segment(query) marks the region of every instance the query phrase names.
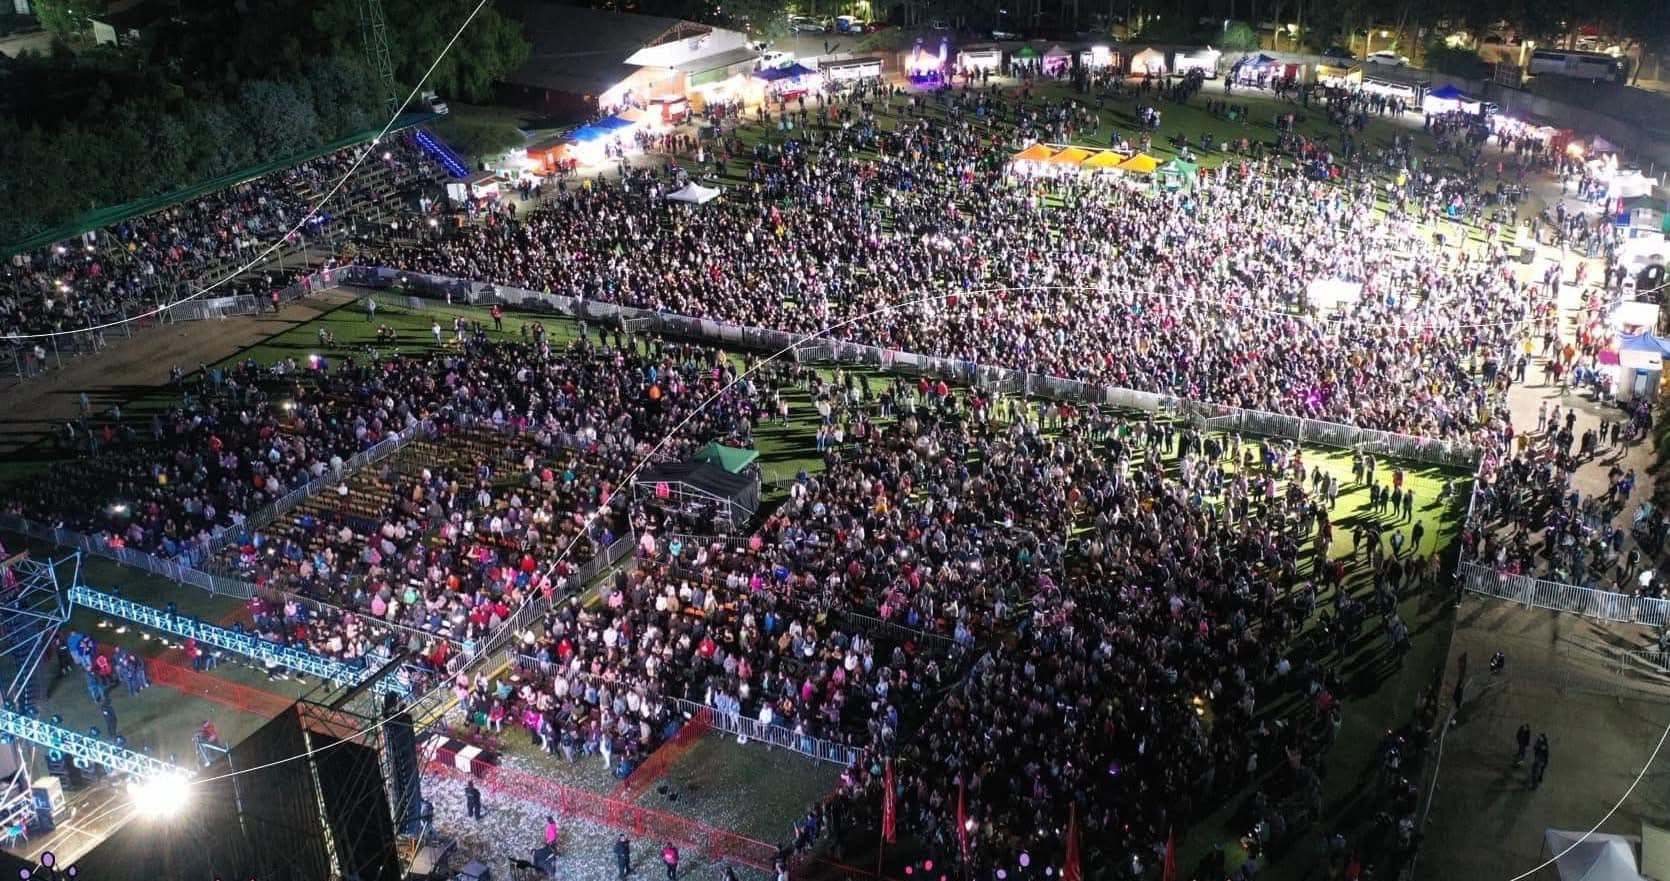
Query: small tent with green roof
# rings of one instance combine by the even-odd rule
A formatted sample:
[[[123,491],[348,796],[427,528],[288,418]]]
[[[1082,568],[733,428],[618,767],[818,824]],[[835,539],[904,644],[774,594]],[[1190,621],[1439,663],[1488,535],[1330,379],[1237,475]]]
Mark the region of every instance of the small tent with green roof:
[[[756,461],[759,455],[757,450],[736,448],[715,442],[709,444],[694,455],[693,461],[704,462],[720,466],[732,474],[738,474]]]
[[[1191,188],[1195,185],[1199,169],[1199,164],[1191,163],[1178,158],[1174,158],[1160,166],[1156,173],[1162,185],[1169,189]]]

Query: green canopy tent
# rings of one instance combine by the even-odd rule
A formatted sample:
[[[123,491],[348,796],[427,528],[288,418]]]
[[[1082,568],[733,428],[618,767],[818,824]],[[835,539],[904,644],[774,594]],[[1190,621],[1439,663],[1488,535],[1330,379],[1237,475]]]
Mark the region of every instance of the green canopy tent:
[[[740,473],[760,456],[756,450],[736,448],[713,442],[694,454],[693,460],[718,465],[734,475]]]
[[[1162,185],[1169,189],[1177,189],[1183,187],[1193,188],[1198,178],[1199,165],[1174,158],[1159,167],[1156,171],[1157,176]]]
[[[1035,60],[1040,58],[1038,51],[1029,45],[1023,45],[1021,48],[1012,53],[1012,59],[1017,60]]]

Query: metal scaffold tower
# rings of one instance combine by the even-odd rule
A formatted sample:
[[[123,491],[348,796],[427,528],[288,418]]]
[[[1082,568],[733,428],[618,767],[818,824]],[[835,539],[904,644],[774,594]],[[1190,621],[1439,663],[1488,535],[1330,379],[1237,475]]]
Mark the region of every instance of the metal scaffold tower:
[[[368,64],[379,78],[388,112],[392,115],[400,109],[387,35],[387,30],[381,0],[359,0],[358,7],[364,46]]]
[[[379,695],[391,693],[399,697],[407,697],[411,687],[397,676],[383,675],[369,666],[350,664],[305,650],[269,641],[251,633],[236,631],[204,623],[195,619],[126,600],[76,583],[69,592],[69,599],[75,604],[161,632],[198,641],[268,665],[285,667],[347,688],[369,683],[372,691]]]
[[[4,699],[7,706],[26,709],[33,704],[33,674],[60,628],[69,619],[71,604],[65,585],[60,582],[60,569],[68,569],[68,583],[74,584],[79,568],[79,552],[57,560],[35,560],[26,552],[20,552],[0,561],[0,653],[9,663],[5,667]]]

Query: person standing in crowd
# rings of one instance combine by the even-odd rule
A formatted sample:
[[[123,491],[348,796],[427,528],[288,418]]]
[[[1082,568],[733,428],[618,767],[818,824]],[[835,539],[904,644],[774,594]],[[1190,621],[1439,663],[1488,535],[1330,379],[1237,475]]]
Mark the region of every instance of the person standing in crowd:
[[[620,834],[613,846],[613,852],[617,867],[619,879],[624,879],[631,873],[630,850],[630,844],[625,834]]]
[[[662,853],[662,858],[666,871],[668,881],[677,881],[679,862],[679,851],[671,841],[666,841]]]
[[[107,694],[100,706],[100,711],[105,723],[107,734],[114,739],[118,734],[118,722],[116,714]]]
[[[556,847],[556,843],[559,837],[560,830],[557,822],[552,815],[547,815],[544,833],[544,841],[546,846],[554,852]]]
[[[367,323],[374,322],[378,306],[374,297],[367,297],[365,309]]]
[[[475,786],[474,780],[466,781],[465,794],[467,816],[471,819],[479,821],[482,817],[482,797],[479,789]]]
[[[1550,757],[1549,741],[1546,733],[1540,733],[1537,738],[1533,751],[1533,758],[1531,770],[1531,786],[1533,790],[1539,788],[1546,772]]]
[[[1528,723],[1523,723],[1516,732],[1516,741],[1517,749],[1513,764],[1514,768],[1521,767],[1531,743],[1532,735],[1531,729]]]

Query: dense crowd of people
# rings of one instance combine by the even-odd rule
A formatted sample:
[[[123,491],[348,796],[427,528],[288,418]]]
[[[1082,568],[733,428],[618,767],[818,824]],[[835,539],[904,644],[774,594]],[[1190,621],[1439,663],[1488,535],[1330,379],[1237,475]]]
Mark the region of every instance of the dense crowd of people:
[[[1407,434],[1468,440],[1486,422],[1485,400],[1469,369],[1481,355],[1503,358],[1538,301],[1506,271],[1507,249],[1495,244],[1510,212],[1466,177],[1404,170],[1384,189],[1365,173],[1328,186],[1272,157],[1231,163],[1190,191],[1155,196],[1109,178],[1027,176],[1006,165],[1013,137],[1051,138],[1070,132],[1081,105],[1013,104],[996,92],[970,91],[939,97],[931,117],[924,98],[852,98],[819,109],[831,122],[797,139],[719,151],[714,168],[747,180],[695,213],[663,199],[671,183],[648,172],[631,172],[623,182],[566,190],[549,206],[510,222],[470,227],[442,241],[370,251],[371,262],[808,334],[830,325],[834,335],[866,344]],[[1321,278],[1361,283],[1361,300],[1322,315],[1308,299],[1310,283]],[[1425,245],[1415,223],[1437,218],[1452,244],[1478,225],[1493,244],[1483,254]],[[1359,150],[1351,167],[1368,171],[1409,161],[1396,147],[1373,157]],[[902,117],[893,129],[875,124],[884,106]]]
[[[530,600],[554,600],[518,639],[514,679],[458,674],[450,683],[472,722],[501,733],[507,725],[572,763],[594,755],[624,776],[678,725],[674,698],[859,750],[835,797],[811,813],[837,849],[875,836],[891,780],[900,829],[938,860],[966,851],[971,875],[1034,879],[1061,856],[1070,815],[1094,870],[1141,876],[1168,839],[1234,798],[1252,868],[1320,825],[1335,867],[1395,878],[1417,846],[1410,767],[1424,751],[1439,703],[1433,693],[1381,744],[1370,831],[1336,836],[1321,797],[1355,663],[1398,668],[1411,638],[1398,601],[1436,585],[1439,539],[1415,511],[1468,503],[1449,486],[1428,499],[1400,466],[1359,452],[1346,476],[1297,445],[1083,405],[1048,403],[945,383],[734,360],[714,348],[585,329],[565,343],[528,321],[516,336],[457,320],[437,351],[206,370],[145,433],[122,423],[68,434],[89,456],[38,481],[6,508],[161,555],[193,558],[231,530],[230,568],[269,590],[251,606],[259,632],[347,660],[403,647],[439,675],[460,648],[495,633]],[[1563,573],[1634,579],[1642,569],[1605,520],[1628,500],[1636,476],[1620,472],[1605,499],[1572,494],[1569,473],[1607,439],[1562,436],[1556,412],[1532,449],[1507,417],[1504,391],[1524,378],[1534,339],[1554,332],[1554,285],[1518,281],[1503,244],[1518,193],[1482,172],[1421,165],[1407,137],[1375,150],[1354,141],[1371,115],[1399,109],[1328,91],[1316,98],[1344,133],[1336,144],[1282,131],[1273,144],[1210,145],[1237,154],[1188,189],[1133,188],[1120,180],[1040,173],[1008,164],[1017,143],[1066,141],[1101,122],[1088,106],[976,86],[924,95],[866,87],[776,111],[784,136],[747,143],[732,129],[698,148],[695,171],[735,178],[724,199],[693,210],[665,199],[681,175],[639,169],[557,190],[535,211],[499,212],[414,244],[367,243],[364,262],[799,333],[825,329],[850,342],[1372,429],[1465,442],[1485,452],[1487,477],[1473,503],[1520,532],[1467,531],[1465,550],[1504,569],[1535,567],[1526,534],[1547,521],[1549,563]],[[822,469],[795,474],[782,500],[740,534],[716,537],[659,502],[613,501],[618,483],[645,457],[684,460],[709,440],[747,447],[804,394]],[[402,429],[429,436],[426,457],[342,476],[344,461]],[[577,567],[631,535],[637,547],[588,605],[572,597]],[[255,531],[240,529],[247,515],[313,479],[328,483],[320,502]],[[1445,116],[1426,127],[1464,162],[1482,148],[1477,126]],[[1313,281],[1360,284],[1360,298],[1339,304],[1314,301]],[[55,287],[62,278],[23,263],[12,278]],[[1335,520],[1339,499],[1361,494],[1368,508]]]

